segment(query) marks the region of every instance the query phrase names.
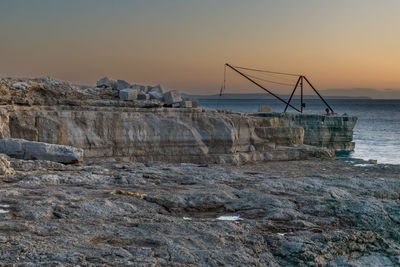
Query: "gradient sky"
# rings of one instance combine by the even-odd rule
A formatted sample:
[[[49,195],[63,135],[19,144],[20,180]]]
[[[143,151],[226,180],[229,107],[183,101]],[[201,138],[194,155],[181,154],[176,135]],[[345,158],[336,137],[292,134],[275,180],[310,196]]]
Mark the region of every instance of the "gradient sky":
[[[115,0],[0,0],[0,76],[48,76],[90,85],[103,76],[146,84],[162,83],[165,87],[192,93],[217,93],[223,79],[223,64],[228,61],[235,65],[306,74],[319,89],[364,87],[373,88],[400,88],[400,0],[334,0],[292,0],[261,1],[255,0],[141,0]],[[237,92],[241,87],[257,93],[250,85],[229,72],[228,83],[231,92]]]

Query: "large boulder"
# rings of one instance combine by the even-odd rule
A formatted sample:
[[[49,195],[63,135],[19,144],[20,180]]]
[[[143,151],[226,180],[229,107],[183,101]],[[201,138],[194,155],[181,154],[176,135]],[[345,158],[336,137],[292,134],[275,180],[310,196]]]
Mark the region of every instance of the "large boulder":
[[[113,89],[117,89],[118,87],[118,86],[117,82],[106,77],[105,77],[101,79],[96,82],[96,87],[101,87],[103,88],[108,87]]]
[[[130,88],[130,84],[127,82],[123,80],[117,80],[117,88],[118,90],[122,90],[125,89]]]
[[[0,153],[2,153],[15,158],[30,160],[45,160],[63,163],[68,164],[75,163],[83,160],[83,149],[67,146],[51,144],[40,142],[29,141],[22,139],[2,139],[0,142]]]
[[[162,99],[164,98],[163,91],[161,85],[157,85],[155,86],[150,88],[148,92],[148,93],[150,97],[150,99],[164,100]]]
[[[120,100],[126,100],[124,101],[131,100],[136,100],[138,98],[138,94],[139,90],[135,89],[124,89],[119,91],[119,96]]]
[[[181,95],[178,91],[174,90],[172,91],[170,91],[164,94],[164,100],[166,105],[171,105],[175,103],[178,103],[183,101]]]

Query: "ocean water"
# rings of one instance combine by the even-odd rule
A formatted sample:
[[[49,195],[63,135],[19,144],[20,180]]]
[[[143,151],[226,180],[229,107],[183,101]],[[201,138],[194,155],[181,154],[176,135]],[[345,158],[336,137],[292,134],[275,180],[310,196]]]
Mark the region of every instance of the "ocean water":
[[[354,141],[356,145],[355,151],[349,154],[349,157],[362,159],[366,160],[371,159],[377,159],[378,163],[395,164],[400,164],[400,100],[382,100],[360,99],[328,99],[327,102],[335,112],[341,115],[345,113],[359,118],[354,130]],[[284,104],[276,100],[270,99],[248,99],[244,100],[232,99],[199,99],[199,104],[204,107],[233,110],[247,112],[258,112],[260,105],[270,105],[272,108],[272,112],[283,112],[284,108]],[[319,99],[305,99],[306,107],[303,113],[316,114],[323,114],[325,109],[324,105]],[[299,106],[298,102],[294,101],[292,105]],[[295,111],[287,109],[289,113],[295,113]]]

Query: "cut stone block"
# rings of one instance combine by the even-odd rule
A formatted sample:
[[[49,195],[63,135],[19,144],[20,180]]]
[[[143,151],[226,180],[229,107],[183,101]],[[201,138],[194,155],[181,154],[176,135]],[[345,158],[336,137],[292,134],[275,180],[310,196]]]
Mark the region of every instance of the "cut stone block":
[[[149,96],[150,94],[150,99],[154,99],[161,100],[164,98],[163,91],[161,85],[157,85],[155,86],[150,88],[150,90],[148,92]]]
[[[140,100],[149,100],[150,99],[150,95],[148,94],[143,93],[139,93],[137,99]]]
[[[261,105],[263,106],[260,106],[259,112],[267,113],[271,112],[271,106],[265,105]]]
[[[101,79],[96,82],[96,87],[109,87],[113,89],[117,89],[117,82],[113,80],[111,80],[106,77],[105,77]]]
[[[199,105],[198,101],[199,100],[195,99],[190,100],[192,101],[192,106],[193,108],[197,108]]]
[[[146,93],[147,91],[147,90],[146,86],[137,84],[133,84],[135,85],[132,85],[132,89],[135,89],[139,91],[139,93]]]
[[[122,90],[125,89],[130,88],[130,84],[127,82],[123,80],[117,80],[117,88],[118,90]]]
[[[138,90],[134,89],[124,89],[119,91],[119,96],[120,100],[124,100],[126,101],[130,100],[134,100],[138,99]]]
[[[22,159],[31,160],[45,160],[63,163],[68,164],[75,163],[83,160],[83,149],[67,146],[51,144],[40,142],[29,141],[22,139],[2,139],[0,142],[0,153],[3,153],[11,157]]]
[[[178,91],[174,90],[172,91],[170,91],[164,94],[164,100],[166,105],[173,105],[171,104],[182,102],[182,98],[180,93]]]
[[[192,108],[192,101],[187,100],[185,101],[180,102],[180,107],[185,108]]]

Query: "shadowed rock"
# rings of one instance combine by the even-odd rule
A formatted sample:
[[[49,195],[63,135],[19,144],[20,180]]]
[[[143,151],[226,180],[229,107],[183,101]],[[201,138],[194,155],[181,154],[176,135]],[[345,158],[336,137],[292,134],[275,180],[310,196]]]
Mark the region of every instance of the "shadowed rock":
[[[41,142],[37,142],[29,141],[21,139],[4,139],[0,141],[0,153],[3,153],[11,157],[30,160],[30,159],[45,160],[53,161],[62,163],[67,164],[75,163],[83,160],[83,150],[81,149],[68,146],[50,144]]]
[[[167,105],[171,105],[175,103],[181,102],[182,100],[181,94],[178,91],[174,90],[172,91],[166,92],[164,95],[165,104]]]

